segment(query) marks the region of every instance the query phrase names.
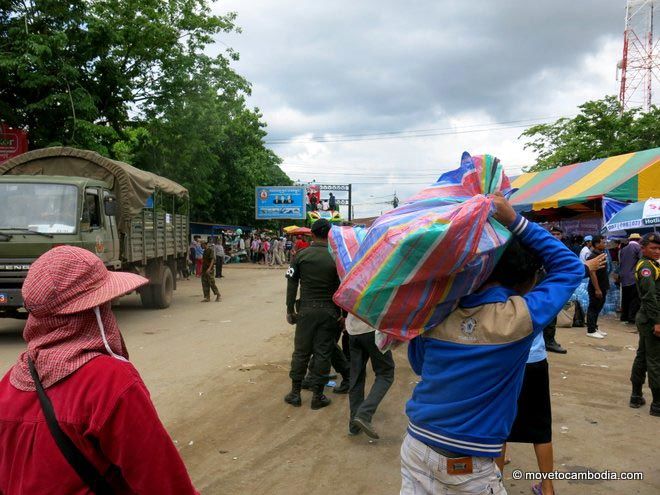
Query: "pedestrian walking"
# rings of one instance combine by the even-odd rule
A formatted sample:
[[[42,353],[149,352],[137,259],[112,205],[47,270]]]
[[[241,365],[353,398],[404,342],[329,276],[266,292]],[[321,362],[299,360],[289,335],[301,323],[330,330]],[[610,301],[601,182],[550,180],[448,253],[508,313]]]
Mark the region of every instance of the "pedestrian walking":
[[[204,249],[202,245],[200,236],[195,236],[194,238],[196,242],[195,247],[195,268],[196,278],[200,278],[202,274],[203,257]]]
[[[22,294],[29,316],[23,333],[27,349],[0,382],[0,493],[7,495],[32,494],[83,494],[94,493],[188,495],[197,494],[177,449],[160,420],[144,383],[135,367],[128,361],[128,352],[111,308],[111,300],[148,283],[147,279],[138,275],[107,270],[102,261],[91,252],[73,246],[59,246],[45,253],[32,264],[22,287]]]
[[[584,266],[573,253],[544,229],[517,214],[502,195],[494,194],[495,218],[513,233],[514,238],[507,246],[486,283],[474,293],[461,299],[457,307],[441,324],[409,342],[408,355],[413,370],[420,378],[406,407],[409,425],[401,450],[402,495],[428,495],[445,492],[505,494],[501,473],[494,460],[500,455],[515,418],[516,402],[522,383],[526,362],[534,339],[539,336],[552,318],[557,315],[584,277]],[[535,287],[537,270],[544,265],[548,275]]]
[[[272,241],[271,252],[272,250],[272,255],[270,263],[271,266],[279,265],[283,264],[281,252],[283,252],[281,248],[282,242],[279,238],[275,237]]]
[[[591,252],[593,244],[593,237],[590,235],[588,235],[584,237],[584,244],[580,252],[579,256],[580,260],[584,263],[587,259]]]
[[[215,278],[223,278],[222,271],[223,265],[224,263],[225,251],[222,240],[222,236],[216,238],[214,245],[215,263]]]
[[[637,409],[646,403],[642,391],[646,373],[648,372],[648,381],[652,396],[652,403],[650,407],[650,415],[660,417],[660,234],[652,233],[644,236],[641,241],[642,257],[636,267],[636,284],[640,298],[640,308],[636,317],[636,322],[639,333],[639,343],[631,374],[632,391],[629,406]]]
[[[640,301],[635,279],[636,267],[641,257],[641,247],[638,241],[641,239],[641,234],[634,233],[629,236],[629,241],[627,245],[621,249],[619,256],[620,265],[621,305],[620,321],[628,323],[635,324],[636,315],[640,306]]]
[[[210,292],[212,291],[216,296],[215,301],[218,302],[221,300],[221,296],[216,284],[213,274],[213,271],[215,263],[215,253],[213,247],[209,246],[207,242],[204,241],[200,244],[203,249],[202,270],[201,279],[204,298],[201,302],[210,302]]]
[[[287,322],[296,325],[290,375],[292,383],[291,391],[284,397],[285,402],[297,407],[302,405],[301,394],[302,382],[308,367],[311,355],[314,355],[312,370],[312,383],[313,397],[311,403],[311,409],[319,409],[330,405],[331,401],[323,393],[324,388],[330,368],[330,359],[336,340],[336,332],[341,319],[341,313],[332,298],[339,285],[339,281],[334,260],[328,250],[327,239],[330,228],[329,222],[323,218],[315,222],[312,227],[313,242],[311,246],[297,254],[286,273],[287,281],[287,294],[286,298]],[[299,310],[296,310],[296,300],[299,284],[300,288]]]
[[[590,272],[589,277],[590,275],[588,287],[589,303],[587,314],[587,336],[598,339],[602,339],[608,334],[598,328],[598,321],[599,315],[605,303],[610,284],[608,268],[604,267],[594,272]],[[592,237],[592,248],[591,253],[587,258],[588,261],[604,253],[605,243],[602,235],[596,235]]]
[[[394,381],[395,364],[390,350],[384,353],[379,350],[375,342],[375,329],[350,314],[346,317],[346,330],[349,336],[350,358],[350,379],[349,398],[350,408],[349,435],[356,435],[363,431],[371,438],[378,439],[378,435],[372,424],[372,418],[381,402]],[[365,400],[366,368],[369,360],[375,376],[374,382]]]
[[[562,347],[556,340],[556,334],[557,316],[550,322],[543,331],[543,336],[546,350],[552,352],[562,354],[566,354],[567,350]],[[560,227],[553,226],[550,231],[554,238],[562,242],[563,242],[563,232]]]
[[[521,391],[517,401],[517,413],[507,441],[508,442],[533,444],[539,470],[542,473],[551,473],[554,468],[554,458],[552,440],[552,420],[548,362],[543,335],[538,335],[534,340],[526,363]],[[532,485],[532,492],[536,495],[550,495],[554,493],[552,479],[545,479]],[[502,454],[498,459],[498,465],[502,471],[506,449],[506,444]]]

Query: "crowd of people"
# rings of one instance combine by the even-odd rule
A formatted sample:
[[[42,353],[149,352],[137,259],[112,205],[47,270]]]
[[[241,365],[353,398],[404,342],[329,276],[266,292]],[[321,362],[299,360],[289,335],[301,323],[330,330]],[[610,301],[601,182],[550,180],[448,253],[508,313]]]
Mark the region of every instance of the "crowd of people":
[[[652,398],[649,413],[660,418],[660,234],[633,235],[608,256],[602,237],[595,235],[585,240],[586,254],[580,257],[562,242],[562,231],[555,227],[549,231],[517,214],[502,195],[494,194],[495,217],[513,236],[488,279],[476,291],[464,297],[441,324],[409,342],[408,357],[412,370],[420,377],[406,406],[407,430],[401,449],[401,494],[476,493],[506,494],[502,479],[507,441],[533,444],[540,472],[553,470],[552,421],[547,357],[549,328],[580,283],[588,277],[590,298],[588,333],[598,332],[598,309],[610,285],[608,265],[618,264],[621,287],[627,288],[621,320],[637,324],[639,343],[630,378],[632,389],[629,406],[636,409],[646,404],[643,388],[647,376]],[[0,493],[151,493],[184,495],[197,493],[176,448],[160,420],[139,373],[128,360],[128,351],[110,306],[112,300],[149,282],[137,274],[109,272],[100,259],[88,250],[59,245],[33,262],[21,291],[29,314],[24,333],[27,349],[0,382]],[[343,379],[332,391],[348,395],[347,435],[379,438],[372,419],[394,380],[395,365],[391,350],[382,353],[376,344],[376,330],[335,305],[332,298],[341,282],[327,244],[330,224],[324,218],[313,223],[311,245],[292,243],[287,278],[286,319],[295,329],[290,375],[291,389],[283,401],[296,408],[303,405],[302,389],[312,389],[311,410],[329,407],[332,401],[324,393],[333,368]],[[216,284],[227,256],[222,239],[194,239],[190,247],[190,272],[202,279],[205,303],[212,292],[221,300]],[[250,254],[263,252],[263,263],[287,259],[286,239],[249,236]],[[549,478],[531,487],[535,495],[551,495],[555,491]],[[370,360],[376,378],[367,393],[366,367]],[[142,458],[159,460],[142,470]]]
[[[552,421],[547,351],[567,353],[555,339],[557,316],[582,282],[588,278],[587,336],[603,339],[607,334],[598,327],[598,317],[614,276],[627,293],[622,302],[621,321],[636,321],[639,333],[638,351],[632,368],[630,407],[636,408],[645,405],[642,389],[647,371],[653,399],[649,414],[660,417],[660,238],[653,233],[642,238],[638,233],[608,249],[601,235],[563,239],[561,228],[553,227],[548,231],[516,214],[502,195],[495,195],[496,218],[514,234],[514,240],[509,244],[488,280],[474,293],[461,299],[457,308],[439,326],[408,342],[408,356],[412,369],[421,377],[406,407],[409,423],[401,451],[402,494],[469,493],[506,494],[502,481],[507,442],[532,443],[540,472],[553,471]],[[319,220],[312,226],[313,244],[293,258],[287,274],[286,321],[296,326],[290,374],[291,389],[283,401],[297,408],[303,404],[302,390],[306,381],[312,385],[311,409],[327,408],[332,402],[323,392],[332,366],[349,384],[348,434],[379,438],[371,419],[394,379],[394,363],[390,351],[382,353],[376,345],[376,330],[336,307],[332,297],[341,282],[327,247],[328,224]],[[348,334],[349,366],[336,357],[342,352],[337,343],[343,331]],[[551,479],[531,485],[535,495],[555,493]],[[373,386],[365,399],[365,378],[368,359],[376,375]],[[332,391],[342,393],[342,385]]]

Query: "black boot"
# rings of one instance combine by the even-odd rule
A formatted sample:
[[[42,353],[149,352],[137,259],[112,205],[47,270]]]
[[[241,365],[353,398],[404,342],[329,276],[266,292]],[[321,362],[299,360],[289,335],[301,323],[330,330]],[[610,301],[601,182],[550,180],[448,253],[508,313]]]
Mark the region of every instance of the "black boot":
[[[301,385],[302,389],[308,390],[312,388],[312,384],[311,375],[308,373],[303,380]]]
[[[656,390],[652,390],[652,397],[653,399],[650,408],[650,415],[658,417],[660,417],[660,391]]]
[[[653,402],[650,407],[650,415],[653,416],[660,417],[660,402]]]
[[[323,394],[323,386],[315,388],[313,397],[311,403],[311,409],[316,410],[329,406],[332,401]]]
[[[553,341],[546,343],[546,350],[550,352],[553,352],[561,354],[566,354],[567,350],[562,347],[559,343],[553,340]]]
[[[340,385],[334,387],[333,392],[333,393],[338,394],[346,394],[349,392],[350,384],[350,379],[347,377],[343,377],[342,381]]]
[[[301,394],[301,383],[297,382],[293,382],[291,391],[284,397],[284,401],[289,404],[295,407],[299,407],[302,405]]]
[[[638,408],[646,404],[646,402],[643,396],[643,383],[638,383],[632,382],[632,391],[629,403],[630,408]]]

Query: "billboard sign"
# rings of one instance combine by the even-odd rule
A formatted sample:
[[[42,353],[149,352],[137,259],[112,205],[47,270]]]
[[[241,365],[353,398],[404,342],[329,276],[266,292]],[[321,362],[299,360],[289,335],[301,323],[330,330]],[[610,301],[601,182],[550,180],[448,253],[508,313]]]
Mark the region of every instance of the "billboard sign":
[[[255,219],[260,220],[283,219],[304,219],[306,212],[305,204],[306,200],[305,191],[305,187],[289,186],[262,186],[255,188]]]
[[[0,163],[11,158],[19,155],[28,151],[28,141],[27,134],[24,130],[10,128],[4,124],[0,124]]]

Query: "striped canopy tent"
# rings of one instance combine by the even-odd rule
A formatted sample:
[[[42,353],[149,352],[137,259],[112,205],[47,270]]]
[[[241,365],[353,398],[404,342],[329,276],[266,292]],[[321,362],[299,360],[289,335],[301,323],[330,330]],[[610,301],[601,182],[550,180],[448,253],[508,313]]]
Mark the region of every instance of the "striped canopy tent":
[[[602,208],[601,202],[604,197],[633,202],[653,197],[660,197],[660,148],[648,150],[580,163],[540,172],[525,173],[519,176],[512,182],[512,186],[519,189],[511,198],[512,205],[518,212],[529,212],[525,215],[538,220],[555,220],[585,213],[601,214]]]

